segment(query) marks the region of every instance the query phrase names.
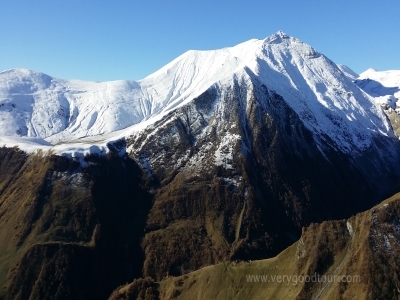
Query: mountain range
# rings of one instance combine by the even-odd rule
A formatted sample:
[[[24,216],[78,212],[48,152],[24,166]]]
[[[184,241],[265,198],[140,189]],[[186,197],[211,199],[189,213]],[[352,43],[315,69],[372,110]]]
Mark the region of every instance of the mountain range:
[[[52,143],[68,142],[85,137],[111,133],[134,125],[131,130],[136,131],[156,121],[169,112],[190,102],[213,86],[217,88],[232,85],[232,81],[251,82],[255,80],[260,84],[269,87],[285,99],[288,104],[300,117],[304,124],[315,133],[325,133],[335,141],[338,147],[349,149],[353,147],[362,149],[368,146],[370,138],[365,136],[369,131],[390,134],[389,124],[381,110],[374,105],[373,99],[360,91],[348,77],[352,70],[348,73],[308,45],[280,31],[264,40],[251,40],[234,47],[211,51],[188,51],[153,74],[140,81],[87,82],[83,81],[57,79],[41,73],[23,69],[14,69],[2,72],[0,76],[1,114],[1,136],[23,136],[40,138]],[[349,131],[343,136],[333,122],[344,123],[343,129]],[[375,88],[364,88],[373,96],[381,95],[382,91],[374,94],[370,92]],[[361,78],[368,77],[368,70]],[[331,114],[338,118],[334,121]],[[394,85],[400,85],[394,80]]]
[[[218,267],[227,262],[259,261],[290,252],[305,232],[319,232],[321,239],[329,239],[320,248],[333,246],[328,258],[313,255],[302,267],[309,266],[322,273],[331,270],[350,241],[345,233],[343,221],[329,221],[334,225],[311,225],[317,222],[346,219],[371,208],[400,189],[400,143],[396,129],[400,76],[398,71],[379,72],[371,69],[358,76],[348,67],[336,64],[310,46],[280,31],[262,40],[251,40],[233,47],[210,51],[188,51],[148,77],[138,81],[91,82],[59,79],[30,70],[14,69],[0,73],[0,142],[4,145],[0,151],[0,284],[3,288],[0,293],[6,299],[128,299],[171,299],[179,296],[200,299],[196,285],[191,292],[186,276],[179,284],[186,287],[163,292],[160,286],[172,284],[168,277],[179,278],[208,266]],[[306,299],[323,295],[323,290],[307,286],[295,290],[291,296]],[[397,250],[381,259],[393,258],[389,269],[382,271],[396,278],[400,277]],[[382,277],[375,276],[364,286],[366,294],[373,298]],[[330,288],[330,295],[354,295],[351,285],[338,285]],[[388,297],[395,297],[398,280],[394,278],[385,290]],[[397,230],[387,239],[390,247],[397,247]],[[385,220],[397,225],[392,209]],[[291,266],[304,263],[299,256]],[[381,239],[368,240],[380,247]],[[357,258],[364,253],[354,250],[352,255]]]

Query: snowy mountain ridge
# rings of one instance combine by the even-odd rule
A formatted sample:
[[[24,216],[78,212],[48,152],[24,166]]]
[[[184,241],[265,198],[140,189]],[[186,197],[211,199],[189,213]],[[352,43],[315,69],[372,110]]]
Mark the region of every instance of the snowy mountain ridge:
[[[386,109],[391,109],[399,111],[400,105],[400,70],[378,71],[372,68],[370,68],[364,72],[359,75],[355,82],[360,88],[370,95],[374,97],[377,103],[382,106]]]
[[[106,135],[123,129],[117,136],[127,135],[142,129],[160,119],[169,112],[188,103],[212,87],[220,89],[241,81],[244,90],[247,82],[264,85],[278,94],[297,112],[303,122],[314,134],[331,138],[342,151],[349,152],[364,150],[370,146],[374,135],[394,136],[391,127],[381,108],[376,104],[371,96],[361,91],[337,65],[308,45],[280,31],[263,40],[250,40],[233,47],[207,51],[188,51],[154,73],[139,81],[125,81],[93,82],[57,79],[44,74],[22,69],[14,69],[0,73],[0,136],[21,136],[41,138],[52,144],[78,142],[80,138],[93,137],[92,140],[105,140],[100,135]]]

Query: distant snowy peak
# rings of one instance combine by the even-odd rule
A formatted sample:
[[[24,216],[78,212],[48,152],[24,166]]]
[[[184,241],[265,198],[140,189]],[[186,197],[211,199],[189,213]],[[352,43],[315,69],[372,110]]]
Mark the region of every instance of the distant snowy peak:
[[[66,80],[54,78],[45,74],[23,69],[13,69],[0,73],[0,135],[7,136],[22,136],[46,138],[53,142],[68,141],[82,137],[111,132],[121,129],[141,121],[144,117],[143,112],[140,108],[140,103],[134,100],[140,96],[140,87],[135,81],[92,82],[76,80]]]
[[[358,79],[368,79],[375,80],[381,83],[383,86],[388,87],[400,87],[400,70],[397,70],[379,71],[375,69],[371,68],[361,73]]]
[[[4,91],[8,92],[13,91],[20,93],[27,92],[33,92],[37,90],[42,89],[48,88],[51,84],[53,78],[43,73],[37,72],[30,70],[20,68],[14,69],[6,70],[0,73],[0,91],[4,92]]]
[[[376,69],[370,68],[364,72],[356,79],[355,83],[368,94],[375,98],[375,101],[385,109],[391,109],[400,111],[400,70],[377,71]]]

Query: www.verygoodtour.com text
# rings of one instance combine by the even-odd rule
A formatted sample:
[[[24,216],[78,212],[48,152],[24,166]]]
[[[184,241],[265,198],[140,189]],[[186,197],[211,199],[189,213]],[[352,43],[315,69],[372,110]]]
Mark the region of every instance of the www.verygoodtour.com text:
[[[290,284],[294,285],[305,282],[334,283],[346,282],[347,283],[357,283],[361,282],[361,275],[321,275],[317,273],[313,275],[262,275],[246,274],[246,283],[276,283],[290,285]]]

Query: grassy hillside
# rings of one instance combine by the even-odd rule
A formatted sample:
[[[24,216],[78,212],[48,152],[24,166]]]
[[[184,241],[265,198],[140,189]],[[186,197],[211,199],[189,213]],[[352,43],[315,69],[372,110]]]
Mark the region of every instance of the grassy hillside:
[[[114,292],[109,299],[252,299],[398,299],[400,283],[399,279],[400,271],[400,194],[396,194],[370,210],[359,214],[347,220],[331,221],[315,224],[303,229],[301,239],[272,259],[254,261],[226,262],[211,266],[177,277],[171,277],[157,283],[146,279],[124,286]],[[143,288],[145,281],[147,288]]]
[[[39,153],[28,157],[17,149],[0,148],[0,239],[0,298],[13,299],[104,299],[120,284],[141,276],[143,260],[139,242],[142,235],[146,216],[151,205],[151,197],[142,188],[141,171],[133,161],[128,158],[124,159],[111,154],[103,157],[89,156],[85,158],[87,166],[83,169],[78,162],[62,157]]]

